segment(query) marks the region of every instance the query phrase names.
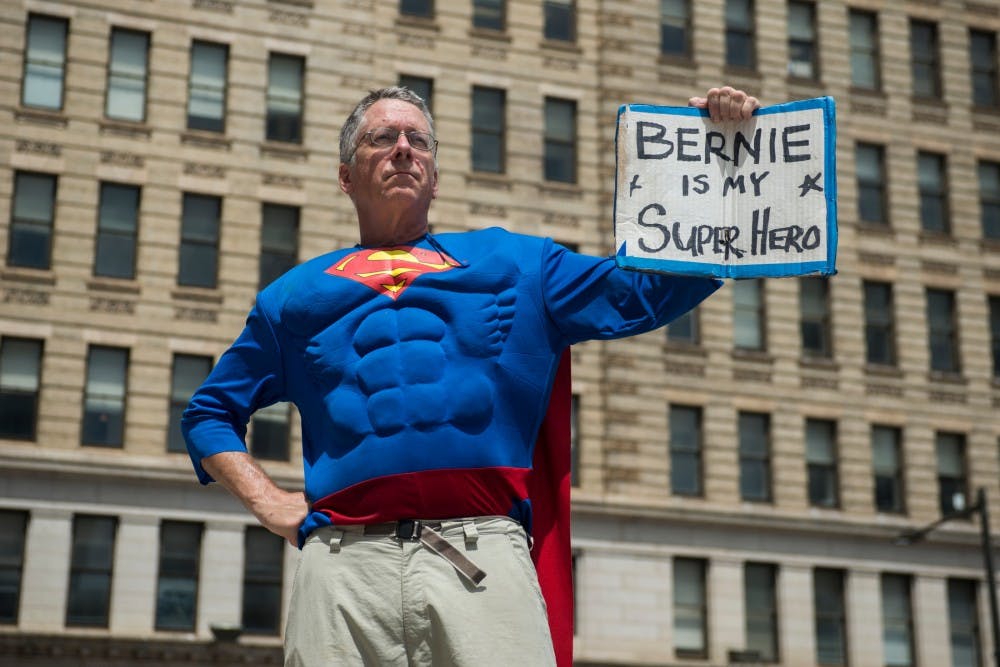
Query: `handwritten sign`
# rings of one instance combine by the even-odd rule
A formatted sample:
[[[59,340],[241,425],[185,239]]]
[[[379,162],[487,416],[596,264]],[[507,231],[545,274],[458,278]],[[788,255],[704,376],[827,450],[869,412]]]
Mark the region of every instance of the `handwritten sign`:
[[[836,210],[835,111],[833,98],[825,97],[760,108],[748,121],[713,123],[704,109],[623,104],[619,110],[616,139],[617,161],[615,211],[616,260],[621,267],[679,274],[739,278],[834,274],[837,241]]]

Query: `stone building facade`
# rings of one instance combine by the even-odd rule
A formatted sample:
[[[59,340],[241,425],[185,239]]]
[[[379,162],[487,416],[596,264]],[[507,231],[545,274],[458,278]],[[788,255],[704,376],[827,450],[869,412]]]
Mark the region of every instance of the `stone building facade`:
[[[237,333],[256,292],[278,266],[357,241],[353,210],[336,185],[339,124],[366,89],[402,81],[429,95],[440,142],[441,195],[431,210],[435,232],[496,226],[552,237],[590,255],[612,252],[613,141],[616,110],[624,102],[675,104],[724,81],[773,103],[830,94],[838,103],[839,273],[829,280],[780,279],[729,284],[682,323],[633,339],[574,348],[576,653],[578,665],[964,666],[985,664],[993,649],[975,491],[1000,506],[1000,3],[995,0],[591,0],[423,2],[408,0],[13,0],[0,5],[0,211],[0,653],[0,665],[275,663],[297,551],[255,530],[251,519],[222,489],[198,487],[172,424],[192,385]],[[248,437],[270,473],[288,488],[302,483],[296,416],[284,407],[254,420]],[[916,545],[897,546],[893,537],[962,510]]]

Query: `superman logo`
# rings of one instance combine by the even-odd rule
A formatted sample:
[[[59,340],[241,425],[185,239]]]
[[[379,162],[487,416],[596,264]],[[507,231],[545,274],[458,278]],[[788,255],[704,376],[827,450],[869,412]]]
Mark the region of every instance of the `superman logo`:
[[[348,255],[335,264],[326,269],[325,273],[354,280],[374,290],[395,300],[420,276],[426,273],[435,273],[447,271],[458,266],[458,262],[442,252],[431,251],[411,246],[399,246],[385,249],[362,249]]]

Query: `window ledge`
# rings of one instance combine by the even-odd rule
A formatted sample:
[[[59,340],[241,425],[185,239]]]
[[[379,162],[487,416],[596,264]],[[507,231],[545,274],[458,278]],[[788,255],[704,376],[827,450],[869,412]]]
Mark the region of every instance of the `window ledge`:
[[[20,106],[14,110],[15,119],[19,121],[27,121],[51,126],[66,127],[68,123],[68,117],[61,111],[49,110]]]
[[[505,173],[480,172],[474,171],[466,174],[465,179],[467,186],[484,187],[497,190],[511,190],[512,184],[509,176]]]
[[[121,120],[105,119],[100,120],[100,129],[102,133],[107,133],[133,137],[150,138],[152,131],[152,127],[143,122],[134,122]]]
[[[88,280],[86,284],[88,289],[92,290],[112,292],[126,294],[139,294],[141,290],[140,286],[135,280],[129,279],[118,279],[99,276],[95,276]]]
[[[706,349],[696,342],[687,342],[667,339],[664,343],[664,351],[668,354],[675,354],[694,357],[707,358],[708,354]]]
[[[939,371],[930,371],[927,376],[928,382],[934,384],[944,384],[954,386],[968,386],[968,379],[963,376],[961,372]]]
[[[539,48],[569,53],[582,54],[582,48],[573,40],[542,39],[539,43]]]
[[[774,363],[774,357],[766,351],[740,348],[734,348],[731,353],[733,359],[742,362],[747,362],[759,364],[765,364],[770,365]]]
[[[973,130],[993,132],[1000,132],[1000,107],[973,107],[972,111],[973,121]]]
[[[307,160],[310,152],[305,148],[298,144],[273,141],[266,141],[260,144],[260,154],[272,157],[293,160]]]
[[[396,27],[405,28],[414,28],[438,32],[441,30],[440,26],[437,22],[435,17],[427,17],[403,14],[400,14],[395,21]]]
[[[42,285],[55,285],[56,281],[56,276],[50,270],[44,269],[35,269],[24,267],[6,267],[0,270],[0,279]]]
[[[577,199],[582,197],[583,193],[583,189],[579,184],[573,183],[567,183],[556,181],[545,181],[537,185],[539,193],[543,195],[549,195],[562,198],[570,198]]]
[[[231,150],[232,140],[221,133],[212,132],[203,130],[185,130],[180,135],[180,139],[181,143],[194,145],[211,148],[217,148],[227,150]]]
[[[951,247],[957,247],[959,241],[946,232],[925,231],[920,232],[918,239],[921,244],[930,244]]]
[[[985,251],[994,252],[1000,252],[1000,239],[984,238],[980,240],[980,249]]]
[[[268,0],[268,4],[285,5],[293,5],[299,7],[310,9],[314,8],[314,0]]]
[[[911,117],[913,121],[920,122],[925,122],[935,124],[942,124],[946,122],[948,117],[949,109],[948,105],[943,100],[936,98],[912,98],[912,104]]]
[[[176,299],[180,299],[205,303],[211,303],[222,304],[224,297],[217,289],[186,286],[179,286],[172,289],[171,296]]]
[[[895,366],[880,364],[874,364],[870,363],[865,365],[864,369],[865,375],[887,378],[895,378],[902,379],[904,374],[901,369]]]
[[[790,74],[786,76],[786,85],[798,91],[802,91],[808,94],[816,96],[822,95],[825,89],[822,79],[815,77],[806,77]],[[795,98],[797,94],[793,92],[791,97]]]
[[[479,27],[471,27],[468,31],[468,37],[475,39],[482,39],[510,44],[512,40],[510,34],[503,30]]]
[[[861,221],[858,222],[858,230],[863,234],[874,236],[882,236],[888,238],[895,238],[895,231],[888,223],[876,223]]]
[[[830,357],[820,357],[804,356],[799,359],[799,364],[800,368],[812,370],[816,370],[835,373],[840,370],[840,364]]]

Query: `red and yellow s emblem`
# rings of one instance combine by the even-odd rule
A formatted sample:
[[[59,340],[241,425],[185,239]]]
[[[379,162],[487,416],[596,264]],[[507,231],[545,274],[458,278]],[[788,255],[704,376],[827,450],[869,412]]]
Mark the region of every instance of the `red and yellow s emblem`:
[[[390,297],[394,300],[418,277],[423,274],[443,272],[459,266],[457,261],[445,254],[411,246],[398,246],[384,249],[362,249],[349,254],[337,263],[326,269],[327,274],[348,278],[361,283],[380,293]]]

